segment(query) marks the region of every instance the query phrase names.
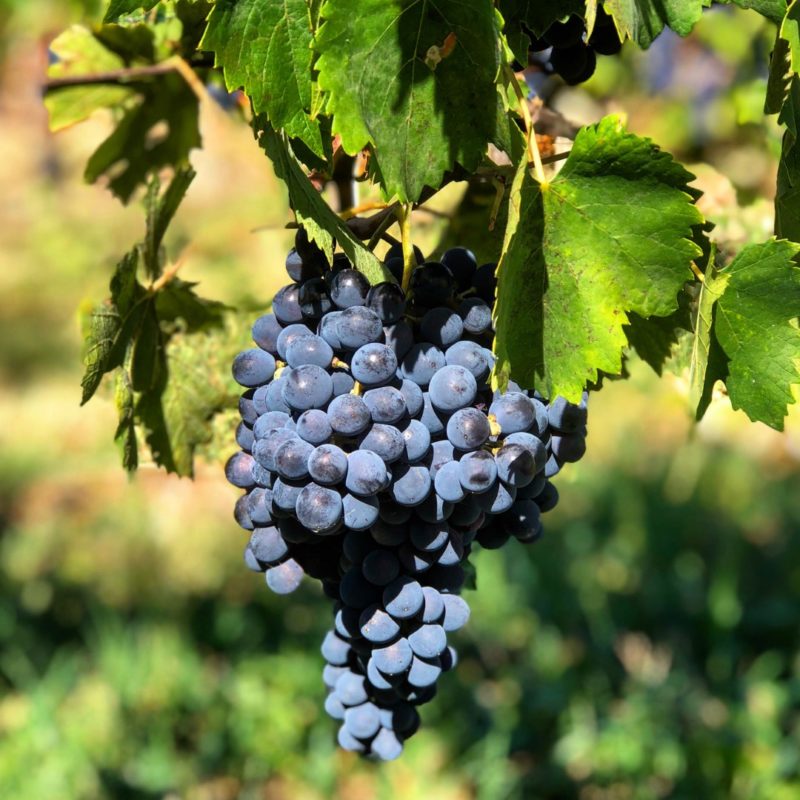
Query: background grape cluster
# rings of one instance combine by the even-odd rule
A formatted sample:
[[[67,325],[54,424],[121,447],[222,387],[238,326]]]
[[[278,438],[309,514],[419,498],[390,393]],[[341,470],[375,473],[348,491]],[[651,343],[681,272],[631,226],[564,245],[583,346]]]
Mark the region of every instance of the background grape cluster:
[[[621,42],[612,18],[604,10],[602,6],[598,6],[596,21],[591,36],[587,36],[585,20],[575,15],[570,16],[566,21],[553,23],[539,38],[530,33],[529,61],[559,75],[568,85],[576,85],[585,82],[593,75],[597,64],[597,55],[615,55],[621,50]]]
[[[246,390],[240,400],[241,419],[236,438],[241,450],[228,460],[225,472],[230,483],[245,490],[234,508],[238,524],[252,533],[244,554],[247,567],[265,573],[268,586],[281,595],[296,589],[305,573],[319,580],[334,606],[334,622],[322,645],[327,713],[341,722],[338,738],[341,747],[385,760],[396,758],[419,725],[417,706],[433,698],[440,675],[455,666],[457,656],[446,635],[466,624],[470,608],[460,595],[472,546],[499,547],[512,537],[529,544],[542,536],[541,514],[555,507],[559,495],[550,480],[564,463],[578,460],[585,451],[586,397],[580,405],[523,391],[512,382],[503,394],[490,389],[492,322],[496,264],[478,265],[469,249],[451,248],[437,261],[425,261],[417,249],[408,292],[402,291],[403,261],[398,246],[391,248],[384,263],[396,281],[373,286],[338,253],[331,264],[301,229],[285,263],[291,282],[275,294],[271,312],[257,319],[252,330],[255,347],[237,355],[232,375]]]

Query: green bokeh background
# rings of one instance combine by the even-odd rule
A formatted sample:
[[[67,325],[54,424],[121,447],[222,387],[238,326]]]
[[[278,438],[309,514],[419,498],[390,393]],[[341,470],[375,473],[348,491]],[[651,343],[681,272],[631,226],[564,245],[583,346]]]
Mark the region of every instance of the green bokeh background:
[[[83,185],[81,167],[109,124],[102,116],[54,138],[48,134],[39,94],[50,38],[93,4],[0,1],[0,515],[0,796],[7,800],[118,798],[256,799],[625,800],[680,799],[793,800],[800,796],[800,418],[793,412],[785,435],[754,426],[719,397],[703,425],[693,429],[687,413],[685,378],[662,378],[632,361],[630,381],[610,384],[592,400],[588,456],[557,479],[562,498],[539,545],[476,553],[478,591],[466,593],[474,612],[468,628],[454,637],[462,659],[423,714],[423,728],[398,762],[376,767],[334,747],[334,724],[323,714],[319,643],[329,623],[328,603],[310,583],[289,599],[273,597],[240,560],[246,537],[230,519],[236,492],[221,479],[220,453],[212,447],[200,462],[195,482],[168,477],[147,464],[131,482],[123,475],[111,437],[115,416],[108,393],[81,409],[78,307],[103,296],[114,262],[141,233],[141,209],[120,207],[103,188]],[[686,71],[720,78],[706,95],[679,74],[657,94],[652,89],[654,54],[605,60],[588,88],[560,93],[556,104],[580,122],[610,111],[628,111],[632,130],[651,135],[686,161],[708,162],[696,170],[724,248],[767,236],[779,134],[759,117],[770,31],[754,14],[717,12],[668,57]],[[169,237],[171,253],[185,258],[182,276],[201,282],[201,292],[253,313],[280,283],[288,215],[282,191],[246,129],[211,105],[202,116],[206,149],[195,157],[199,175]],[[444,223],[421,214],[417,224],[421,239],[432,243]],[[230,437],[232,417],[218,423]]]

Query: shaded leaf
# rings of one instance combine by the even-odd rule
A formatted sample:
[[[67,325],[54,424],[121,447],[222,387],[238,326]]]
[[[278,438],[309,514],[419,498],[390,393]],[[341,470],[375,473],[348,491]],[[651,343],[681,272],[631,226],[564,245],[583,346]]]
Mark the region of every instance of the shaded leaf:
[[[142,248],[142,253],[145,271],[150,278],[156,278],[162,273],[161,256],[161,246],[167,229],[196,174],[189,165],[178,169],[163,195],[159,199],[160,182],[157,177],[152,180],[145,200],[146,214],[146,233]]]
[[[48,78],[62,78],[115,70],[124,66],[124,62],[102,45],[88,29],[77,25],[69,28],[54,39],[49,48],[58,60],[48,68]],[[50,130],[57,131],[85,119],[97,110],[117,105],[133,94],[130,88],[108,85],[65,87],[47,93],[44,102],[49,114]]]
[[[290,203],[299,221],[306,229],[311,239],[315,241],[330,259],[333,253],[334,243],[338,244],[356,268],[363,273],[372,284],[394,279],[373,253],[354,237],[342,220],[333,212],[308,178],[291,152],[285,140],[263,120],[256,120],[257,125],[261,126],[259,141],[272,162],[276,175],[286,183],[289,193]]]
[[[138,444],[135,426],[134,409],[134,396],[130,376],[127,365],[117,370],[115,382],[115,405],[117,409],[119,422],[114,437],[120,447],[122,458],[123,468],[130,473],[138,468]]]
[[[604,0],[603,7],[613,17],[620,32],[631,39],[644,49],[648,48],[666,26],[682,36],[688,35],[702,14],[703,8],[710,4],[710,0]]]
[[[109,189],[124,202],[127,202],[136,188],[146,182],[148,174],[163,167],[186,165],[190,151],[201,144],[198,126],[198,100],[182,78],[173,72],[163,76],[157,81],[144,87],[142,96],[124,115],[113,132],[98,148],[89,159],[85,172],[86,181],[93,183],[105,174],[110,174]]]
[[[536,35],[540,35],[554,22],[573,14],[584,16],[587,4],[582,0],[504,0],[500,0],[498,7],[505,21],[504,30],[509,45],[518,61],[523,64],[527,62],[530,39],[525,29]]]
[[[195,284],[176,279],[172,279],[156,296],[156,307],[159,319],[162,323],[182,321],[186,332],[192,332],[206,330],[221,325],[224,320],[224,312],[228,309],[223,303],[199,297],[194,291]]]
[[[747,10],[753,10],[775,23],[780,24],[786,12],[787,6],[786,0],[725,0]]]
[[[328,0],[321,9],[323,21],[316,38],[318,82],[327,95],[327,111],[333,115],[333,128],[348,153],[355,154],[371,143],[376,149],[386,195],[417,201],[426,185],[438,189],[445,173],[458,164],[471,171],[480,161],[494,135],[496,102],[495,82],[501,62],[498,19],[490,0],[465,3],[460,0],[416,0],[410,3],[399,0]]]
[[[104,22],[115,22],[121,15],[130,14],[139,10],[148,11],[155,7],[160,0],[111,0],[107,11],[104,18]]]
[[[550,183],[539,186],[524,165],[519,169],[511,190],[508,224],[498,274],[498,298],[495,310],[497,362],[493,381],[502,386],[510,377],[527,388],[535,386],[548,396],[560,395],[577,402],[585,385],[597,379],[599,370],[612,375],[620,372],[622,351],[627,342],[624,327],[632,310],[642,317],[666,317],[678,308],[678,292],[691,276],[690,263],[703,252],[692,239],[692,228],[703,221],[687,185],[692,176],[650,141],[625,132],[619,120],[610,116],[595,126],[582,129],[562,170]]]
[[[208,25],[200,47],[215,52],[215,65],[223,68],[227,88],[231,91],[242,87],[251,100],[255,112],[265,114],[276,129],[284,130],[291,137],[301,139],[308,148],[320,158],[325,157],[318,122],[310,117],[312,102],[312,79],[311,22],[307,0],[217,0],[208,21]]]

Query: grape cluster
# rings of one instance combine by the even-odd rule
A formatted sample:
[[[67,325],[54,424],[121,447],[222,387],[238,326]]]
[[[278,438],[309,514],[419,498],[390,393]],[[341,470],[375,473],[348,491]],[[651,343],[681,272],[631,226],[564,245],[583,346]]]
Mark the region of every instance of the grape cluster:
[[[612,18],[602,7],[598,5],[595,25],[591,36],[587,37],[585,21],[580,16],[572,15],[566,21],[553,23],[540,37],[531,36],[530,54],[534,63],[544,63],[550,71],[559,74],[568,85],[575,85],[585,82],[593,75],[597,64],[597,55],[615,55],[621,50],[621,43]]]
[[[251,332],[256,346],[237,355],[232,366],[235,380],[246,389],[240,400],[241,421],[235,434],[241,450],[226,463],[227,480],[245,490],[234,508],[238,524],[252,533],[244,555],[248,568],[265,572],[268,586],[281,595],[296,589],[305,573],[319,580],[334,604],[334,622],[322,645],[327,713],[340,722],[339,745],[382,760],[396,758],[419,725],[417,706],[433,698],[439,676],[454,666],[457,657],[446,636],[466,624],[470,608],[459,595],[465,580],[464,566],[475,543],[494,549],[512,537],[530,543],[542,536],[541,514],[554,507],[559,497],[550,480],[564,463],[580,459],[585,449],[586,403],[550,402],[511,383],[506,393],[493,392],[487,382],[495,359],[491,351],[495,264],[478,265],[470,250],[450,248],[439,261],[424,261],[418,250],[408,293],[400,289],[404,264],[397,247],[390,249],[384,265],[396,280],[373,286],[338,253],[331,264],[301,229],[285,263],[291,282],[276,293],[271,312],[257,319]]]

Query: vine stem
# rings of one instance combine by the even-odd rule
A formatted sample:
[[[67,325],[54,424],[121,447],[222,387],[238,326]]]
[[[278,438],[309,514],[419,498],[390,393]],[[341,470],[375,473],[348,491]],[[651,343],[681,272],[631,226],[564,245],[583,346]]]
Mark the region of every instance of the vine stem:
[[[345,221],[361,214],[367,211],[385,209],[389,206],[386,202],[369,201],[341,212],[339,215],[341,219]]]
[[[526,134],[526,145],[528,156],[528,164],[533,163],[537,181],[544,186],[547,182],[541,157],[536,141],[534,124],[530,113],[530,109],[526,99],[522,92],[519,82],[510,67],[506,66],[518,103],[525,124]]]
[[[414,204],[408,203],[398,205],[396,212],[401,230],[401,238],[404,264],[402,286],[403,291],[407,292],[409,288],[413,271],[416,265],[411,234],[411,216]]]

